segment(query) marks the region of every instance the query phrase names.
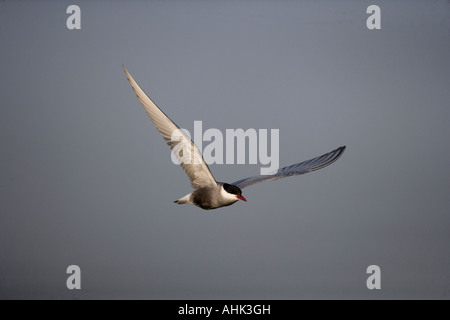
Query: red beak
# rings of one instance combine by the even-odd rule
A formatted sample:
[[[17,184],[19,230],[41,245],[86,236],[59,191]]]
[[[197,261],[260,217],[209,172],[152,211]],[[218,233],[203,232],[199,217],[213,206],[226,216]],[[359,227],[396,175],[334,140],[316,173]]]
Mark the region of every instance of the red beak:
[[[241,195],[237,195],[236,197],[241,200],[246,201],[248,200],[244,199],[246,198]]]

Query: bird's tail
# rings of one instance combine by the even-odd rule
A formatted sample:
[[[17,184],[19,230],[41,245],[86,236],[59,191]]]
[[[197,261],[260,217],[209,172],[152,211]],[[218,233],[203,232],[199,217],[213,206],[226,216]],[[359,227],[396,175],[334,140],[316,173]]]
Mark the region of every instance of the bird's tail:
[[[174,201],[174,203],[180,204],[191,203],[192,203],[191,200],[191,194],[189,194],[179,199]]]

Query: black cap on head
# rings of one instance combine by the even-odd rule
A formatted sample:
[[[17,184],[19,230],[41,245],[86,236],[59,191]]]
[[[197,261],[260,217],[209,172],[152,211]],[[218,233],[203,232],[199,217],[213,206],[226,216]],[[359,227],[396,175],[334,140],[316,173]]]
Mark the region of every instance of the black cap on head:
[[[228,193],[236,195],[241,195],[242,193],[241,189],[234,185],[230,185],[230,184],[225,183],[224,182],[223,187]]]

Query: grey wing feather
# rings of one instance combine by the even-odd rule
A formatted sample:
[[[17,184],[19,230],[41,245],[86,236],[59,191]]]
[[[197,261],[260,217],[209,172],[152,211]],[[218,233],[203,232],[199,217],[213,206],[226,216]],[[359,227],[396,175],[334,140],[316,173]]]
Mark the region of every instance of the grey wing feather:
[[[272,175],[260,175],[247,178],[234,182],[233,185],[235,185],[241,189],[251,185],[267,181],[272,181],[291,176],[304,174],[305,173],[321,169],[331,164],[337,160],[343,153],[346,147],[342,146],[328,153],[323,155],[300,163],[294,164],[290,166],[284,167],[278,170]]]
[[[213,176],[198,149],[189,137],[180,130],[178,126],[165,115],[140,87],[123,65],[124,70],[133,89],[145,110],[150,117],[155,126],[171,149],[177,148],[174,153],[181,166],[188,176],[191,182],[192,187],[199,188],[210,185],[215,185],[216,181]],[[176,132],[177,136],[177,140],[172,140],[172,136]]]

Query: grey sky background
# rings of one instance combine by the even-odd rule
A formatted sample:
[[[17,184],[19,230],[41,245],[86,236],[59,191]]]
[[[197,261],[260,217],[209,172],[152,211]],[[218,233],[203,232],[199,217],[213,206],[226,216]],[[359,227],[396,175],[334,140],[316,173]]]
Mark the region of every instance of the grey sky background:
[[[351,298],[376,299],[423,298],[450,299],[450,174],[449,165],[450,6],[448,1],[424,1],[135,1],[0,1],[0,72],[0,299],[33,298],[256,299]],[[203,128],[280,129],[280,166],[306,160],[345,144],[348,148],[341,159],[325,169],[302,176],[256,185],[243,190],[248,202],[210,211],[172,202],[192,190],[184,172],[171,163],[169,150],[138,102],[120,65],[124,64],[140,85],[177,124],[192,131],[194,120],[203,120]],[[216,180],[230,182],[259,173],[259,165],[210,165]],[[73,264],[80,266],[82,290],[72,292],[66,288],[66,267]],[[381,7],[381,30],[370,31],[366,27],[366,8],[373,3]],[[81,7],[81,31],[66,29],[66,8],[73,3]],[[373,263],[381,267],[381,290],[366,289],[366,268]]]

